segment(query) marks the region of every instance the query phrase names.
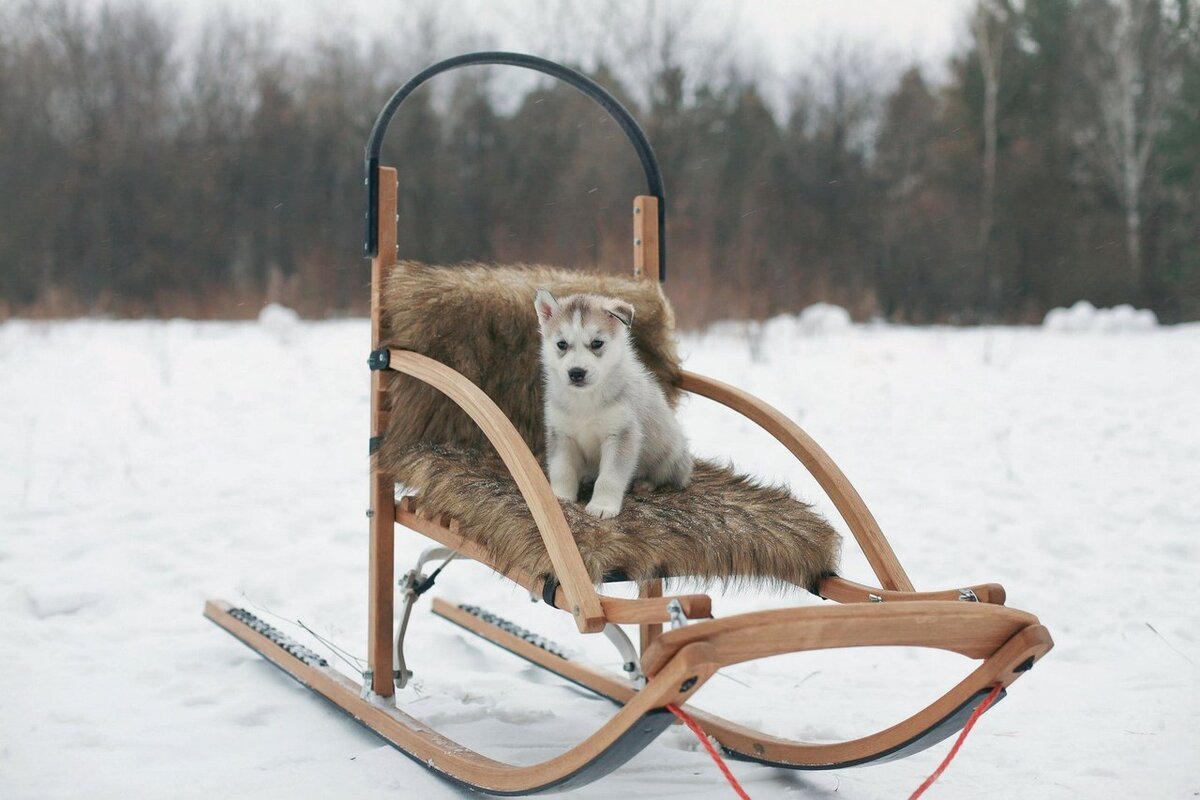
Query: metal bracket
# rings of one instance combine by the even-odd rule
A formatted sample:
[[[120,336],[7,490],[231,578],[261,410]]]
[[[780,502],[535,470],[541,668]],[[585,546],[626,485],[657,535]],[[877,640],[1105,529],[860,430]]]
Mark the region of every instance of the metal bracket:
[[[434,585],[437,576],[444,567],[457,556],[457,552],[447,547],[432,547],[422,552],[414,568],[403,575],[398,583],[403,590],[403,608],[400,621],[397,626],[394,642],[395,658],[395,667],[393,671],[393,681],[397,688],[405,688],[413,676],[413,672],[407,668],[403,647],[408,625],[416,599]],[[428,561],[442,558],[446,561],[428,576],[422,574],[421,570]]]
[[[636,687],[641,688],[646,685],[646,677],[641,669],[637,651],[632,642],[622,629],[616,624],[608,623],[602,631],[608,639],[617,649],[621,656],[623,663],[623,669]]]
[[[959,588],[959,600],[961,601],[978,603],[980,600],[972,588]]]
[[[552,573],[546,576],[542,586],[542,601],[553,608],[556,608],[555,601],[555,595],[560,584]]]
[[[390,368],[390,351],[386,348],[380,348],[371,351],[368,358],[367,363],[369,367],[372,371],[383,370]]]
[[[667,609],[669,616],[670,629],[673,630],[684,627],[688,622],[678,598],[674,598],[667,604]]]

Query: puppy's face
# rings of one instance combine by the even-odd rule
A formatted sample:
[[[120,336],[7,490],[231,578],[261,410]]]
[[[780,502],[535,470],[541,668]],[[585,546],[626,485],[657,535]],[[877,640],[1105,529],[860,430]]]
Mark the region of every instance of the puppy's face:
[[[633,306],[621,300],[589,294],[570,295],[559,301],[547,290],[539,289],[534,302],[542,337],[542,359],[548,379],[556,385],[575,391],[585,392],[602,383],[625,358],[629,344],[628,333],[633,320]]]

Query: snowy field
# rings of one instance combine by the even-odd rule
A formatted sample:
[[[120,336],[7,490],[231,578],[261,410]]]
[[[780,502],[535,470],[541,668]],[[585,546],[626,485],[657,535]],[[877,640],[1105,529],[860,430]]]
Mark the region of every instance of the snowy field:
[[[100,322],[0,324],[0,764],[2,798],[445,798],[461,794],[323,703],[200,616],[205,597],[240,603],[334,659],[318,642],[270,613],[299,620],[359,656],[365,655],[367,325],[363,320],[297,324],[281,313],[264,323]],[[1038,614],[1058,645],[979,725],[929,798],[1187,798],[1200,793],[1200,325],[1140,330],[1063,323],[1052,329],[930,329],[824,324],[781,319],[754,330],[727,324],[682,342],[689,368],[744,386],[793,416],[837,459],[873,509],[918,589],[998,580],[1008,588],[1009,605]],[[399,698],[406,711],[490,756],[526,763],[543,760],[595,730],[613,709],[429,614],[424,598],[411,625],[408,649],[417,682]],[[974,663],[947,653],[866,649],[782,657],[740,666],[706,684],[695,703],[779,734],[820,738],[863,734],[917,710],[967,672]],[[736,762],[731,766],[754,798],[906,798],[946,753],[948,744],[888,765],[815,773],[788,773]],[[725,798],[733,795],[689,732],[675,727],[621,770],[577,793],[581,797]],[[834,509],[786,452],[757,429],[700,398],[681,411],[696,450],[790,484],[833,519]],[[556,639],[572,653],[615,667],[617,659],[602,638],[576,636],[567,615],[549,611],[474,565],[452,565],[434,593],[476,603]],[[797,596],[714,593],[717,614],[810,601]],[[866,563],[848,540],[843,574],[870,582]],[[418,536],[400,535],[398,574],[423,546]]]

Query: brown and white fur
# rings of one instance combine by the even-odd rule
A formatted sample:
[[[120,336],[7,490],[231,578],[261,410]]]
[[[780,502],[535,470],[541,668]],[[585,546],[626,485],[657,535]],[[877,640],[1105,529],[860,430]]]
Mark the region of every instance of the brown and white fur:
[[[620,514],[625,494],[634,482],[647,488],[686,487],[691,478],[693,463],[685,437],[659,386],[636,357],[628,332],[633,323],[634,307],[618,299],[589,294],[576,294],[557,300],[548,290],[539,289],[534,302],[542,335],[541,355],[545,388],[545,420],[548,473],[553,491],[561,500],[576,502],[582,482],[595,481],[592,497],[585,510],[601,520]]]

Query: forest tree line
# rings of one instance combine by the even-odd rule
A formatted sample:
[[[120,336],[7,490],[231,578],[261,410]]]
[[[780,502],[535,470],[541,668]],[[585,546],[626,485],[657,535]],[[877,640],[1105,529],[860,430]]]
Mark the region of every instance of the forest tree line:
[[[765,317],[823,300],[844,305],[857,317],[913,322],[1029,321],[1077,299],[1152,307],[1164,320],[1200,319],[1200,20],[1193,0],[980,0],[970,16],[970,38],[935,82],[914,66],[881,82],[862,48],[834,46],[790,82],[782,108],[745,69],[704,69],[680,56],[672,35],[659,36],[650,71],[636,87],[618,58],[578,66],[615,93],[643,124],[662,162],[668,195],[669,293],[687,326],[727,317]],[[364,313],[369,272],[362,258],[362,149],[375,114],[392,91],[423,65],[420,48],[328,36],[300,49],[283,47],[269,29],[217,14],[187,48],[165,15],[132,2],[87,8],[69,0],[18,3],[0,11],[0,315],[253,316],[267,299],[287,303],[309,316]],[[443,76],[441,88],[416,92],[394,121],[383,155],[400,173],[399,254],[429,262],[536,261],[621,272],[631,268],[631,198],[645,189],[637,161],[616,124],[575,90],[542,82],[511,88],[489,67]]]

